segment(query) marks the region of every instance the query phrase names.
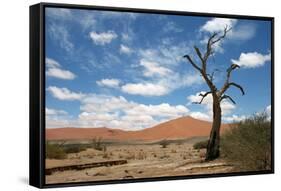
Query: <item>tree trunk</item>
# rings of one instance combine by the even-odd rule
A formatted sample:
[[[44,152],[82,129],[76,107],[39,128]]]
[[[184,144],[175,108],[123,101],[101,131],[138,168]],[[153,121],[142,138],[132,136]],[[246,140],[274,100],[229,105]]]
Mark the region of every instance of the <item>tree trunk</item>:
[[[213,120],[212,127],[208,143],[207,148],[206,156],[205,160],[208,161],[213,160],[219,157],[220,153],[219,149],[220,143],[220,136],[221,118],[221,110],[219,98],[215,95],[213,95]]]

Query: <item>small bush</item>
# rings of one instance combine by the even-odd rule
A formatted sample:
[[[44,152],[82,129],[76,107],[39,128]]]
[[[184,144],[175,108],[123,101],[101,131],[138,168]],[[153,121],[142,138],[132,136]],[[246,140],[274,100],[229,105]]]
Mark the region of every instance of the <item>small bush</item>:
[[[169,144],[170,143],[166,140],[162,140],[159,144],[163,147],[161,148],[167,148],[167,147]]]
[[[201,141],[194,144],[193,147],[195,149],[206,149],[208,144],[208,140],[204,140],[206,141]]]
[[[67,155],[62,147],[57,144],[52,144],[48,142],[47,141],[46,148],[46,158],[51,159],[64,159],[68,156]]]
[[[78,145],[65,145],[63,148],[66,154],[67,153],[78,153],[82,151],[85,151],[86,150],[86,146]]]
[[[222,135],[221,140],[221,150],[222,156],[231,161],[237,164],[241,170],[271,170],[271,125],[270,121],[265,113],[255,115],[239,123],[232,127],[226,132]]]
[[[94,138],[92,141],[92,145],[95,150],[104,151],[106,151],[107,148],[105,147],[107,146],[102,143],[102,138],[100,137],[98,138]]]

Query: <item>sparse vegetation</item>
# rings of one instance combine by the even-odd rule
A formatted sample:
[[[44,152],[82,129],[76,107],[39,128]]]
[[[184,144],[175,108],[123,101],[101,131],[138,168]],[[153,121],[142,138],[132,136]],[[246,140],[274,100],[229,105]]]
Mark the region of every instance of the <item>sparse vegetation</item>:
[[[70,145],[64,145],[63,148],[65,152],[65,153],[69,154],[67,153],[78,153],[82,151],[84,151],[88,148],[86,146],[79,144],[72,144]]]
[[[46,158],[51,159],[65,159],[67,156],[66,152],[64,150],[61,145],[56,144],[52,144],[48,142],[46,142]]]
[[[208,140],[204,140],[206,141],[201,141],[194,144],[193,147],[195,149],[206,149],[208,144]]]
[[[162,147],[163,148],[168,148],[166,147],[170,144],[169,143],[168,141],[164,139],[165,140],[163,140],[159,143]]]
[[[241,170],[267,170],[271,168],[271,125],[270,121],[265,113],[255,115],[243,121],[238,123],[225,133],[223,134],[222,139],[221,150],[224,157],[232,162],[237,164]]]
[[[109,159],[110,157],[108,153],[106,152],[104,152],[102,157],[106,159]]]
[[[104,151],[105,152],[107,148],[106,149],[106,145],[102,143],[102,138],[100,137],[98,138],[94,138],[92,141],[92,146],[95,150]]]

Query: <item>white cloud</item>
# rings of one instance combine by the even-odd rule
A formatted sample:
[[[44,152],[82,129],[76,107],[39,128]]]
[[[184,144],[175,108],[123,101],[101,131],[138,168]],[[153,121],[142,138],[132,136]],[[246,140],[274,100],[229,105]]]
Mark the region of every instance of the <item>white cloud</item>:
[[[168,73],[172,75],[159,75],[154,78],[152,78],[145,82],[133,83],[128,83],[122,86],[121,85],[121,90],[126,93],[135,95],[150,96],[161,96],[166,95],[175,90],[181,88],[191,86],[197,84],[199,84],[198,85],[202,83],[202,79],[200,75],[196,75],[187,73],[180,74],[172,71]],[[145,71],[143,75],[148,76],[153,75],[147,71]]]
[[[56,61],[50,58],[46,58],[46,65],[47,69],[46,74],[47,76],[62,79],[67,80],[71,80],[75,78],[76,76],[75,74],[67,70],[62,69],[60,64]]]
[[[120,83],[120,80],[116,79],[103,79],[101,80],[96,82],[97,84],[97,85],[101,86],[114,88],[118,88]]]
[[[196,119],[208,121],[212,121],[212,116],[209,115],[205,113],[201,112],[190,112],[189,116],[190,115],[192,117]]]
[[[59,118],[46,116],[46,128],[54,128],[69,127],[74,127],[76,126],[76,122],[74,121],[68,120],[70,119]]]
[[[83,113],[79,114],[79,119],[82,120],[99,121],[106,122],[111,121],[115,119],[117,119],[118,115],[117,113],[109,114],[111,113],[94,113],[96,112],[91,113],[85,112],[81,112]],[[98,124],[97,126],[99,126]]]
[[[56,68],[60,67],[60,64],[58,62],[53,59],[47,57],[45,60],[46,66],[49,68]]]
[[[160,96],[164,95],[168,93],[168,89],[167,88],[163,86],[158,84],[146,83],[138,83],[132,84],[134,83],[130,83],[126,84],[121,87],[122,91],[126,93],[135,95],[150,96]]]
[[[167,103],[161,103],[163,104],[155,105],[149,105],[139,104],[135,105],[129,109],[125,111],[127,114],[136,116],[144,114],[147,114],[153,116],[159,116],[163,117],[174,118],[182,116],[188,113],[189,111],[186,107],[181,105],[173,106]]]
[[[231,116],[223,117],[223,120],[227,122],[234,123],[232,122],[237,122],[245,120],[247,117],[244,115],[239,116],[237,115],[233,115]]]
[[[180,117],[187,114],[189,110],[185,106],[179,105],[173,106],[169,104],[164,103],[157,105],[150,105],[140,104],[135,102],[131,102],[127,101],[124,97],[118,97],[97,95],[91,94],[87,98],[82,100],[82,104],[81,109],[83,112],[87,112],[87,117],[82,118],[93,123],[97,123],[101,125],[113,128],[120,128],[124,129],[133,130],[145,128],[153,126],[161,122]],[[91,116],[91,113],[97,115],[95,116]]]
[[[185,43],[181,43],[176,46],[165,45],[161,45],[153,49],[140,49],[136,52],[139,58],[139,63],[133,67],[137,68],[137,72],[142,71],[142,76],[149,77],[144,80],[138,78],[135,83],[128,83],[122,86],[121,89],[124,92],[135,95],[152,96],[160,96],[165,95],[177,89],[193,85],[202,83],[202,78],[198,74],[194,74],[189,72],[181,71],[175,71],[174,69],[178,67],[178,65],[184,62],[183,57],[181,57],[189,51],[189,47]],[[140,71],[139,67],[144,68]]]
[[[118,36],[114,31],[110,31],[99,33],[92,31],[91,33],[90,31],[90,35],[89,33],[91,39],[92,39],[95,44],[99,45],[103,45],[108,44],[113,40],[117,38]]]
[[[195,73],[196,74],[190,73],[183,73],[181,74],[174,72],[170,74],[172,75],[164,76],[160,79],[157,79],[158,84],[167,88],[168,90],[167,94],[168,93],[177,89],[185,87],[189,87],[193,85],[199,85],[203,82],[201,76]]]
[[[247,24],[238,24],[238,22],[236,19],[220,18],[213,18],[205,23],[200,29],[201,32],[212,33],[210,34],[217,33],[221,35],[226,27],[231,28],[231,29],[227,34],[224,40],[224,43],[226,40],[234,42],[244,41],[250,39],[254,36],[256,32],[256,28],[255,25]],[[215,52],[222,53],[225,51],[222,47],[223,41],[220,41],[213,45]],[[199,41],[203,44],[206,44],[210,36],[211,35],[205,35],[201,41]]]
[[[81,104],[80,108],[81,112],[76,119],[70,118],[67,116],[63,117],[59,117],[54,113],[59,114],[51,110],[47,111],[54,114],[47,118],[47,128],[62,127],[75,127],[73,126],[82,127],[102,127],[117,128],[125,130],[136,130],[151,127],[162,122],[173,119],[183,116],[187,115],[189,111],[185,106],[181,105],[171,105],[167,103],[163,103],[156,105],[148,105],[130,101],[126,100],[123,96],[118,97],[105,95],[89,94],[83,94],[83,96],[76,100],[79,100]],[[68,92],[68,94],[79,95],[78,93],[72,92]],[[61,98],[55,97],[59,99]]]
[[[265,110],[268,115],[271,115],[271,105],[270,105],[266,107],[266,110]]]
[[[128,55],[131,54],[133,52],[132,49],[125,45],[121,44],[120,47],[119,51],[121,52],[119,53],[128,54]]]
[[[67,51],[67,52],[71,52],[73,50],[74,46],[70,39],[70,35],[68,31],[64,25],[61,25],[53,23],[49,25],[47,29],[50,36],[60,47],[61,48]]]
[[[153,75],[165,76],[172,73],[173,72],[169,69],[161,66],[156,62],[148,61],[143,59],[140,61],[140,65],[144,67],[145,68],[144,75],[144,76],[149,77],[155,76]]]
[[[271,105],[268,105],[265,110],[266,115],[268,116],[268,120],[271,120]]]
[[[263,66],[266,62],[271,60],[271,53],[267,54],[264,55],[256,52],[251,52],[247,53],[241,53],[241,54],[238,60],[232,59],[231,62],[245,68],[254,68]]]
[[[52,77],[54,77],[67,80],[71,80],[75,78],[75,76],[72,72],[65,70],[63,70],[59,68],[50,68],[46,71],[46,75]]]
[[[66,115],[67,113],[67,112],[63,110],[59,110],[48,108],[46,106],[45,113],[45,114],[50,116],[51,115]]]
[[[121,110],[126,110],[133,106],[132,105],[131,102],[129,102],[123,97],[122,96],[118,97],[103,95],[90,94],[90,95],[85,96],[81,101],[82,104],[80,108],[81,110],[89,113],[96,112],[115,112]]]
[[[235,19],[219,18],[213,18],[205,23],[200,29],[200,31],[203,31],[211,33],[220,32],[222,32],[225,28],[226,27],[230,28],[234,26],[237,22],[237,20]]]
[[[79,100],[83,98],[84,94],[80,93],[77,93],[73,92],[66,88],[59,88],[55,86],[49,86],[47,89],[47,91],[49,91],[53,97],[54,97],[60,100]]]

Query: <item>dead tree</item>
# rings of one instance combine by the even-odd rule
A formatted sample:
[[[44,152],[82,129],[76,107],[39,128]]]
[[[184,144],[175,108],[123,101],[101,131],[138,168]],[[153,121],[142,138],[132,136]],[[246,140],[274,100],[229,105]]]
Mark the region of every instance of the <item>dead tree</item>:
[[[236,83],[230,81],[231,74],[235,69],[240,68],[240,66],[232,63],[226,71],[226,77],[225,81],[223,85],[219,90],[213,82],[215,72],[208,73],[207,68],[208,60],[210,56],[214,53],[214,45],[221,42],[225,38],[227,34],[232,28],[225,27],[224,31],[221,33],[213,33],[209,38],[206,45],[206,49],[203,55],[198,47],[194,46],[194,49],[201,63],[201,66],[196,64],[189,54],[184,56],[195,69],[201,74],[209,89],[206,93],[201,93],[198,95],[202,97],[198,104],[201,104],[202,102],[209,94],[212,95],[213,107],[213,118],[212,127],[209,138],[206,155],[205,159],[206,161],[213,160],[219,157],[220,153],[219,149],[220,141],[220,131],[222,114],[221,107],[221,102],[225,99],[229,100],[235,104],[235,102],[230,96],[225,93],[231,87],[235,87],[239,89],[244,96],[244,91],[242,87]]]

